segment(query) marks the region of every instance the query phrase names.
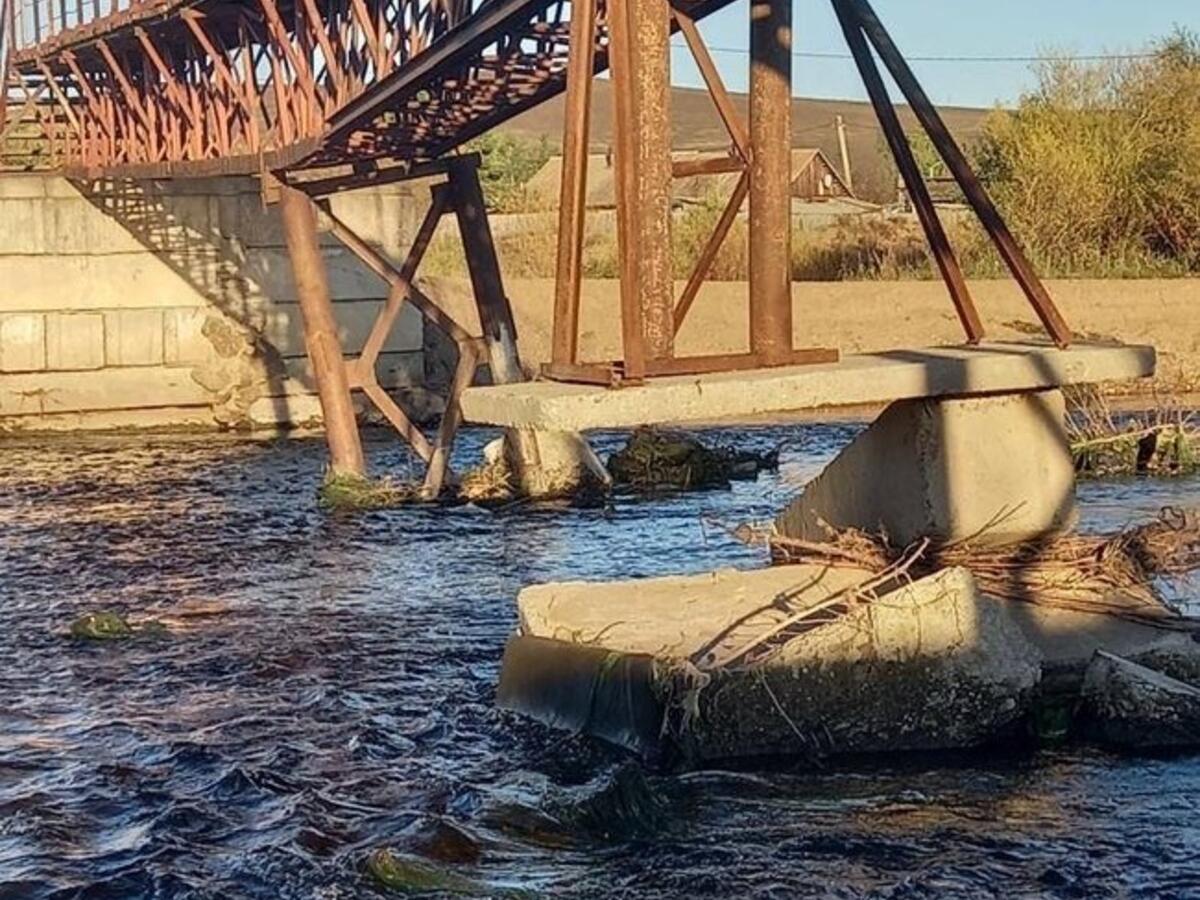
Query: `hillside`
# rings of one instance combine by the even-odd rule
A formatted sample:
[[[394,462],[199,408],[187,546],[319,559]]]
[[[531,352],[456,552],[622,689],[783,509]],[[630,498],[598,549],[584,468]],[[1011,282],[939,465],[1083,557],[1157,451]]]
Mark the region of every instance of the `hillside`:
[[[843,116],[846,122],[857,193],[866,199],[889,201],[896,199],[894,170],[871,106],[865,102],[795,98],[793,102],[793,146],[818,147],[840,166],[840,158],[834,122],[837,115]],[[671,99],[675,149],[718,149],[728,146],[728,137],[706,92],[699,89],[675,88]],[[546,138],[556,146],[561,140],[563,98],[559,96],[511,121],[503,130],[537,139]],[[612,94],[610,81],[598,78],[594,84],[593,116],[591,142],[594,151],[603,152],[611,142]],[[950,129],[961,141],[970,142],[977,133],[988,110],[945,106],[941,111]],[[914,125],[914,118],[905,106],[898,109],[906,128]],[[734,101],[745,114],[746,96],[734,94]]]

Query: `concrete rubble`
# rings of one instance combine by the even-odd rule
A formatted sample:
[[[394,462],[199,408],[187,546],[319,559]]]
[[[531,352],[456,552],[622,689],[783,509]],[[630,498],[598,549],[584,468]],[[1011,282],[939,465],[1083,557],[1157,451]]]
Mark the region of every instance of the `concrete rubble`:
[[[1099,650],[1087,668],[1081,695],[1081,726],[1089,737],[1107,745],[1123,749],[1155,749],[1192,748],[1200,746],[1200,688],[1150,668]]]
[[[823,758],[899,752],[966,749],[1004,742],[1041,743],[1083,738],[1127,748],[1200,746],[1200,646],[1173,613],[1147,614],[1147,596],[1103,581],[1067,581],[1099,594],[1049,602],[1030,580],[1020,591],[1004,590],[990,570],[971,575],[972,553],[959,553],[962,568],[937,555],[937,548],[978,549],[982,567],[996,548],[1053,547],[1075,525],[1075,471],[1065,432],[1062,384],[1090,378],[1082,357],[1007,353],[994,348],[948,352],[926,366],[910,397],[888,385],[895,402],[844,450],[775,520],[775,535],[809,547],[835,543],[837,533],[882,535],[889,546],[914,548],[921,541],[944,567],[913,582],[894,558],[887,570],[871,556],[828,556],[837,566],[810,561],[766,569],[592,584],[570,583],[530,587],[519,595],[520,629],[506,649],[498,696],[500,706],[627,747],[653,759],[694,763],[772,756]],[[814,384],[837,375],[844,389],[867,377],[900,377],[909,359],[890,359],[766,376]],[[1087,364],[1138,362],[1137,350],[1111,347],[1086,357]],[[556,387],[537,401],[575,403],[579,410],[596,398]],[[668,397],[668,387],[634,396],[632,388],[619,402]],[[845,568],[846,558],[863,560],[864,569]],[[517,399],[534,401],[535,384]],[[1017,554],[1010,565],[1033,567]]]
[[[599,585],[553,585],[528,589],[519,598],[522,631],[509,648],[500,690],[500,704],[600,735],[651,754],[681,755],[693,761],[780,755],[834,756],[875,752],[976,747],[1012,732],[1029,710],[1040,675],[1040,656],[1005,608],[979,595],[966,570],[949,570],[910,585],[899,586],[871,600],[852,601],[833,620],[786,644],[764,664],[723,667],[719,661],[798,610],[827,606],[863,580],[865,573],[800,566]],[[567,671],[589,688],[578,693],[540,691],[537,685],[562,684]],[[566,709],[586,696],[585,711]]]
[[[801,565],[619,582],[550,584],[527,588],[519,597],[520,629],[506,650],[498,699],[501,706],[626,747],[650,759],[695,763],[782,756],[816,759],[896,752],[965,749],[999,743],[1050,740],[1049,732],[1130,748],[1200,746],[1200,646],[1189,636],[1092,614],[1015,603],[982,594],[966,569],[949,569],[910,584],[888,586],[855,601],[851,589],[871,576],[864,571]],[[778,643],[767,658],[722,665],[759,636],[806,609],[834,611],[809,631]]]

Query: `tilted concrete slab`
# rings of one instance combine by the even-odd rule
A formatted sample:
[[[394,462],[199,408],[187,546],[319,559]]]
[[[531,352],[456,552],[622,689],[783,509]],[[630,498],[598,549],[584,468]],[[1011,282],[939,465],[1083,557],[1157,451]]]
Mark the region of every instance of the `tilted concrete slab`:
[[[461,400],[465,420],[474,424],[571,430],[706,421],[829,407],[886,403],[894,400],[1013,392],[1148,377],[1155,373],[1156,353],[1152,347],[1080,344],[1064,350],[1037,343],[990,343],[977,346],[894,351],[845,357],[839,363],[656,379],[642,386],[614,389],[544,381],[468,389]]]

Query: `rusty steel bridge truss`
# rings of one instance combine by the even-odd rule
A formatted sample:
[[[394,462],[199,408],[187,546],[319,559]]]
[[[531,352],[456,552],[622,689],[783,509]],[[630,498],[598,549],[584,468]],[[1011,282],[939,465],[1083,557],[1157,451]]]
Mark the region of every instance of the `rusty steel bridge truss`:
[[[428,464],[426,492],[436,497],[448,473],[447,459],[459,418],[457,399],[485,361],[498,382],[525,378],[477,174],[478,158],[460,151],[468,141],[561,92],[566,92],[552,359],[542,372],[546,378],[619,386],[657,377],[837,360],[837,350],[794,347],[790,272],[791,0],[751,0],[749,121],[745,121],[722,82],[695,23],[730,0],[0,0],[0,141],[6,122],[36,122],[55,166],[76,179],[261,175],[267,202],[280,202],[335,469],[362,471],[362,452],[348,396],[362,389]],[[1072,333],[868,0],[830,0],[969,343],[982,341],[985,330],[885,84],[880,62],[897,85],[1054,342],[1065,347]],[[580,360],[578,345],[592,82],[605,69],[612,77],[623,356],[618,360]],[[458,346],[460,357],[442,426],[432,441],[413,425],[374,380],[374,360],[403,303],[412,303]],[[673,342],[747,197],[749,201],[750,282],[748,353],[715,357],[677,357]],[[337,192],[420,176],[435,177],[429,212],[406,262],[395,266],[334,217],[324,199]],[[315,233],[321,218],[345,246],[389,284],[389,297],[359,359],[344,359]],[[728,153],[671,163],[669,40],[679,32],[693,55],[729,137]],[[681,292],[677,296],[670,266],[671,176],[740,172],[736,187]],[[438,220],[449,212],[457,216],[484,334],[475,338],[416,287],[413,277]]]

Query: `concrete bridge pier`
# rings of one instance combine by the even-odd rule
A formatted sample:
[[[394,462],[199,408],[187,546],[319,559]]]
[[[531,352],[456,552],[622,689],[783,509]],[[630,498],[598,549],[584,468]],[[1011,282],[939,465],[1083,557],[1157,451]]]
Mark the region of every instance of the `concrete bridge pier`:
[[[1075,470],[1065,426],[1066,404],[1060,389],[993,394],[980,397],[945,397],[904,400],[893,403],[817,477],[775,521],[781,535],[817,543],[827,538],[829,527],[886,534],[893,544],[901,548],[926,537],[938,543],[1008,544],[1068,531],[1075,523]]]

